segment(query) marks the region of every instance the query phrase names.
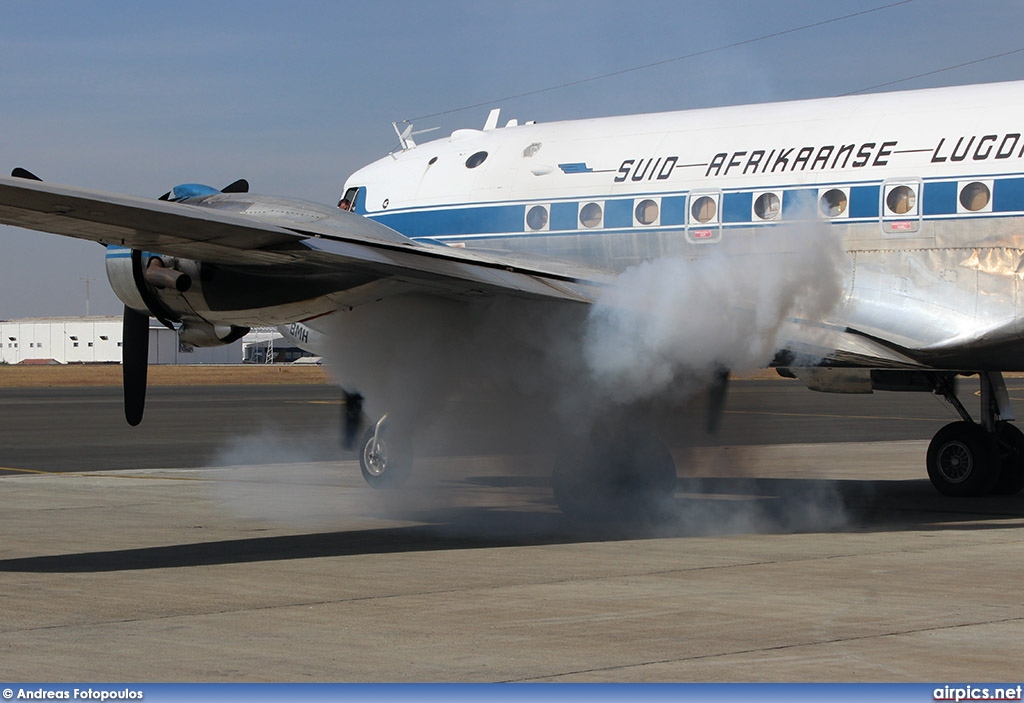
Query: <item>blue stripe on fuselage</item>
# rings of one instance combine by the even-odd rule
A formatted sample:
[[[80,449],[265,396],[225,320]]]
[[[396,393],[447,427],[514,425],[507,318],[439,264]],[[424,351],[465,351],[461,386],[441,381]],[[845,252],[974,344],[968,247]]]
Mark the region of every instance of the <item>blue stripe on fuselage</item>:
[[[524,227],[525,205],[502,205],[388,213],[381,213],[371,216],[377,221],[411,238],[420,238],[441,235],[452,235],[493,234],[522,231]]]
[[[493,203],[372,213],[368,216],[413,239],[437,239],[500,236],[527,236],[544,233],[590,233],[612,230],[644,230],[656,225],[639,225],[633,222],[633,210],[642,199],[660,199],[660,227],[683,227],[688,225],[688,192],[638,194],[627,198],[596,195],[571,200],[533,201],[515,204]],[[888,220],[898,216],[883,212],[881,181],[866,183],[824,183],[811,186],[795,184],[721,191],[721,223],[728,226],[777,224],[780,220],[760,220],[754,217],[752,207],[754,192],[776,192],[782,199],[782,221],[818,216],[818,192],[837,187],[849,188],[848,211],[838,218],[821,217],[821,221],[841,223],[878,221],[883,216]],[[926,218],[967,218],[1024,212],[1024,176],[1015,174],[1008,176],[972,176],[924,180],[918,210]],[[957,202],[959,185],[970,181],[988,181],[993,183],[990,207],[980,212],[964,212]],[[580,207],[590,202],[604,203],[604,225],[600,228],[586,228],[579,221]],[[548,226],[542,230],[529,230],[526,224],[526,211],[540,203],[549,207]],[[693,222],[689,226],[704,226]]]

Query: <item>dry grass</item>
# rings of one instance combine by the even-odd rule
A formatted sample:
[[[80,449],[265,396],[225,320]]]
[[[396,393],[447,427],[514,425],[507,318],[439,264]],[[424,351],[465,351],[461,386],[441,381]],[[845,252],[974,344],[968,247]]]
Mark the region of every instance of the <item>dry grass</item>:
[[[180,366],[170,365],[157,365],[149,367],[148,384],[153,386],[226,385],[311,384],[331,383],[331,379],[323,367],[315,366],[269,365]],[[45,366],[0,365],[0,388],[33,387],[115,386],[121,386],[122,367],[117,364],[74,364]]]
[[[149,366],[148,386],[231,385],[316,384],[334,383],[324,367],[307,365],[239,365],[210,365],[194,366],[159,365]],[[100,386],[120,386],[122,370],[120,364],[70,364],[46,366],[0,365],[0,388]],[[736,375],[733,379],[771,380],[780,378],[773,369]]]

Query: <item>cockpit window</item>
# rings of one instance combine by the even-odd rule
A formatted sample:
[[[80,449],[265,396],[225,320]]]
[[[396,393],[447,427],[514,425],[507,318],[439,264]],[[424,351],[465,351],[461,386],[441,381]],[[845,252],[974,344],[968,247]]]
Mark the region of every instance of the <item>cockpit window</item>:
[[[465,164],[467,168],[472,169],[477,167],[485,161],[489,154],[485,151],[481,151],[475,153],[468,158]]]
[[[338,203],[338,208],[347,211],[355,211],[357,205],[357,201],[359,193],[359,187],[353,187],[346,190],[343,196]]]

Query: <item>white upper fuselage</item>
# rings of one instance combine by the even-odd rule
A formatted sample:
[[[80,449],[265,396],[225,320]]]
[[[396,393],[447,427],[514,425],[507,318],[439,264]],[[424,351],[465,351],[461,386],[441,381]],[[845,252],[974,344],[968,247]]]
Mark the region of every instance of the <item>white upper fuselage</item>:
[[[692,242],[718,238],[720,228],[769,224],[779,220],[759,217],[753,205],[764,191],[777,191],[785,215],[794,203],[819,203],[822,186],[842,188],[850,206],[836,214],[840,221],[916,220],[970,214],[974,217],[1024,211],[1013,183],[995,185],[994,180],[1024,172],[1024,82],[983,85],[515,126],[484,130],[458,130],[449,137],[400,151],[354,173],[345,187],[364,187],[359,210],[411,237],[428,237],[447,242],[538,235],[636,231],[652,227],[688,232]],[[994,201],[974,213],[961,206],[951,184],[963,179],[981,179],[996,190]],[[917,207],[900,214],[882,207],[888,183],[899,181],[913,187]],[[716,212],[703,222],[691,211],[697,190],[712,197]],[[637,198],[653,198],[656,204],[642,220],[636,217]],[[528,211],[538,204],[547,209],[547,222],[527,219]],[[910,234],[919,230],[916,223],[896,225],[895,231]],[[477,153],[487,156],[472,169],[466,162]],[[580,212],[592,202],[598,205],[583,220]]]

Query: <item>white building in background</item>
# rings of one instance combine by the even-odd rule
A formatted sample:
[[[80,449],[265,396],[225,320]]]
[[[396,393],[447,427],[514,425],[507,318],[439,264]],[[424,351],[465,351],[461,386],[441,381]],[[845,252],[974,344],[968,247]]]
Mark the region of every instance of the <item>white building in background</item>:
[[[71,318],[29,318],[17,320],[0,321],[0,363],[12,364],[27,363],[120,363],[122,358],[122,321],[120,317],[93,317]],[[243,347],[248,337],[220,347],[201,348],[181,343],[176,332],[151,320],[149,344],[149,364],[240,364],[243,360]],[[261,331],[259,339],[267,339],[266,331]]]
[[[16,364],[28,361],[39,362],[47,359],[62,363],[120,362],[122,341],[121,319],[116,317],[84,317],[80,318],[31,318],[7,321],[0,321],[1,359],[6,364]]]

